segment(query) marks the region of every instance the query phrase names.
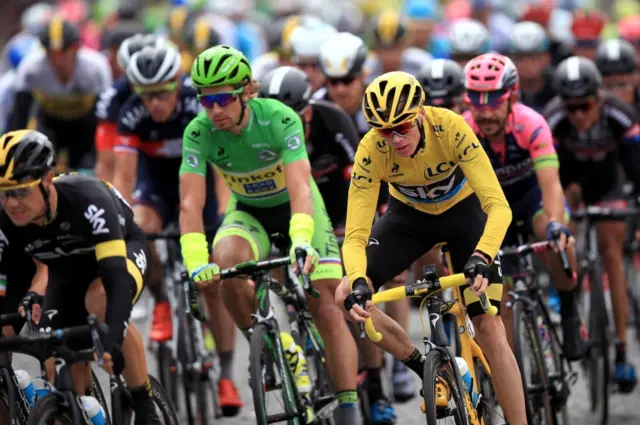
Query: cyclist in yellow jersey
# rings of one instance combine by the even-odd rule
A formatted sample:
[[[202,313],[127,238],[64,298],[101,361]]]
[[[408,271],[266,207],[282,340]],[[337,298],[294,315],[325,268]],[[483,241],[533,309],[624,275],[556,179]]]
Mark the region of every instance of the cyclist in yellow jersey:
[[[421,378],[423,372],[422,355],[399,325],[371,304],[372,292],[405,269],[436,244],[445,242],[450,252],[453,271],[473,276],[473,281],[462,287],[465,303],[476,332],[476,337],[490,364],[501,366],[494,370],[492,378],[498,401],[511,425],[527,424],[522,384],[518,366],[507,341],[504,325],[499,317],[486,315],[477,299],[480,294],[486,293],[491,303],[499,308],[502,291],[500,263],[497,254],[511,220],[511,212],[488,157],[471,129],[462,117],[448,110],[423,105],[425,96],[419,82],[410,74],[397,71],[381,75],[367,87],[363,100],[363,113],[372,129],[361,141],[356,155],[349,194],[343,259],[347,275],[336,292],[336,302],[345,307],[351,320],[361,322],[371,315],[384,337],[378,346],[401,360]],[[390,190],[389,207],[386,214],[372,226],[380,181],[388,181]],[[366,311],[361,305],[366,302]]]

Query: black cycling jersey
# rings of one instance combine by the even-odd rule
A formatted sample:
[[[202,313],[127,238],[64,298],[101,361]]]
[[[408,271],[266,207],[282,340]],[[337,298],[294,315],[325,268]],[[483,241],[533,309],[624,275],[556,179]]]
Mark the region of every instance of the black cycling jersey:
[[[560,163],[560,177],[564,187],[572,183],[579,183],[582,188],[584,203],[593,204],[601,201],[619,199],[622,195],[621,187],[622,183],[619,171],[619,162],[623,165],[628,178],[633,182],[636,188],[640,189],[640,168],[636,166],[640,160],[640,126],[634,110],[611,94],[603,93],[600,118],[590,130],[580,132],[571,123],[560,99],[556,98],[548,105],[543,114],[547,121],[553,134]]]
[[[348,184],[350,180],[351,168],[359,140],[357,131],[349,116],[333,103],[320,100],[312,100],[310,103],[313,113],[309,128],[309,135],[307,139],[307,151],[312,169],[312,173],[323,198],[332,223],[336,227],[343,225],[346,217],[346,213],[348,193]]]
[[[99,95],[96,107],[96,116],[99,121],[104,121],[116,124],[120,108],[133,93],[131,86],[125,75],[114,82],[112,86],[105,90]]]
[[[545,107],[556,95],[555,91],[552,86],[554,69],[553,67],[548,67],[543,71],[544,85],[541,91],[534,93],[525,91],[525,87],[521,84],[521,88],[519,96],[519,99],[521,103],[533,109],[537,112],[541,113]]]
[[[23,252],[47,265],[49,272],[49,283],[45,297],[44,306],[51,296],[64,298],[86,289],[91,281],[100,277],[107,296],[106,321],[109,327],[108,343],[118,345],[122,342],[129,318],[134,296],[142,289],[149,256],[148,246],[143,233],[134,222],[132,211],[122,197],[110,184],[93,177],[79,174],[68,174],[55,178],[54,183],[57,193],[57,204],[52,222],[44,226],[34,224],[18,227],[13,224],[6,212],[0,212],[0,275],[10,275],[12,255],[6,255],[7,251]],[[54,307],[53,312],[44,312],[41,326],[46,328],[56,315],[65,315]],[[140,248],[128,259],[127,248],[132,242]],[[66,305],[64,310],[84,311],[84,304],[79,305]],[[64,327],[72,323],[61,323]],[[79,295],[84,299],[84,292]],[[52,293],[61,292],[66,295]]]

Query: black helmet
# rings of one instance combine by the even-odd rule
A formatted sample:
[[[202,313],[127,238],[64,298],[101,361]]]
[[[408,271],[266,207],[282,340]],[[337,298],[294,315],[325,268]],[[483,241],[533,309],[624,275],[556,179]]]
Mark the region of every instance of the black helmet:
[[[563,98],[592,96],[597,94],[601,83],[601,75],[596,66],[592,61],[584,57],[576,56],[572,56],[562,61],[558,66],[555,72],[554,79],[554,87],[557,93]]]
[[[77,44],[80,42],[80,31],[78,26],[69,21],[64,19],[59,16],[54,16],[46,26],[39,32],[39,40],[43,48],[47,50],[61,51]]]
[[[465,79],[464,71],[460,65],[454,61],[449,59],[434,59],[423,66],[417,76],[418,80],[422,86],[426,96],[425,100],[428,105],[436,106],[443,105],[452,101],[463,93],[465,89],[464,83]]]
[[[53,145],[45,135],[37,131],[31,130],[20,130],[7,133],[0,137],[0,159],[0,186],[6,187],[19,184],[23,180],[29,178],[37,179],[41,178],[49,171],[53,168],[55,154]]]
[[[183,36],[183,40],[189,50],[195,53],[199,53],[209,48],[220,44],[220,35],[213,27],[210,20],[207,16],[201,16],[192,23],[185,27],[185,31]]]
[[[101,49],[118,49],[125,40],[139,33],[144,33],[145,30],[143,25],[135,21],[123,21],[118,23],[113,27],[105,30],[102,34],[101,39]]]
[[[614,74],[630,74],[636,71],[638,63],[635,50],[633,46],[628,41],[620,39],[603,40],[599,45],[596,53],[595,62],[602,75],[606,76]]]
[[[306,73],[296,68],[288,66],[281,66],[267,73],[260,81],[261,85],[258,92],[259,97],[277,99],[291,108],[299,114],[304,110],[309,103],[311,95],[311,86]]]
[[[136,20],[141,9],[141,5],[139,0],[120,0],[118,4],[117,11],[118,18],[121,20]]]
[[[182,64],[182,60],[180,52],[172,45],[166,44],[159,46],[147,46],[133,55],[127,68],[127,78],[129,82],[135,85],[151,85],[170,82],[176,79],[179,75]]]

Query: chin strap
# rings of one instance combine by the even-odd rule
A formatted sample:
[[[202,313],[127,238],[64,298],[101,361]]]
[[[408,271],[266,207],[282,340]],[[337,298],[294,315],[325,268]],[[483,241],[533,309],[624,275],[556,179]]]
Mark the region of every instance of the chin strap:
[[[239,120],[236,122],[236,126],[240,126],[245,116],[246,112],[247,105],[245,101],[241,98],[240,100],[241,104],[242,112],[241,112]]]
[[[415,157],[415,156],[419,151],[420,149],[425,147],[425,136],[424,127],[422,123],[423,122],[418,121],[416,124],[418,128],[420,135],[420,140],[414,152],[411,156],[411,158]]]
[[[46,224],[47,224],[51,223],[52,219],[51,202],[50,204],[49,196],[50,192],[45,189],[43,184],[41,181],[38,186],[45,202],[46,207],[45,208],[45,213],[44,215],[46,220]]]

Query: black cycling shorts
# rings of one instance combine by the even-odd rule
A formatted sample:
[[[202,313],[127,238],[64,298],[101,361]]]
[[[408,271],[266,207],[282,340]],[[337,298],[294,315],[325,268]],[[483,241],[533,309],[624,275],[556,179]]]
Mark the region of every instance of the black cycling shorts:
[[[42,315],[39,326],[44,329],[55,329],[86,324],[88,313],[85,304],[85,296],[90,285],[98,276],[95,270],[62,270],[49,270],[48,284],[42,308]],[[142,249],[147,259],[151,259],[151,255],[148,242],[141,233],[141,236],[126,242],[128,260],[132,261],[135,266],[139,268],[134,253],[138,255]],[[143,286],[132,285],[133,305],[137,302],[142,291],[148,282],[151,266],[147,263],[143,275]],[[68,346],[74,350],[86,349],[94,346],[89,338],[81,340],[70,340]]]
[[[477,196],[471,195],[440,215],[432,215],[421,212],[404,204],[393,197],[389,196],[389,207],[384,216],[374,223],[369,243],[366,249],[367,261],[367,274],[376,290],[408,268],[418,259],[438,244],[445,244],[450,254],[452,272],[461,272],[465,264],[475,249],[484,229],[486,215],[482,210]],[[502,275],[498,259],[493,263],[494,267],[493,279],[487,293],[490,302],[499,309],[502,295]],[[467,304],[467,311],[471,318],[485,313],[475,296],[471,296],[469,286],[465,284],[461,289],[465,299],[476,300]]]

